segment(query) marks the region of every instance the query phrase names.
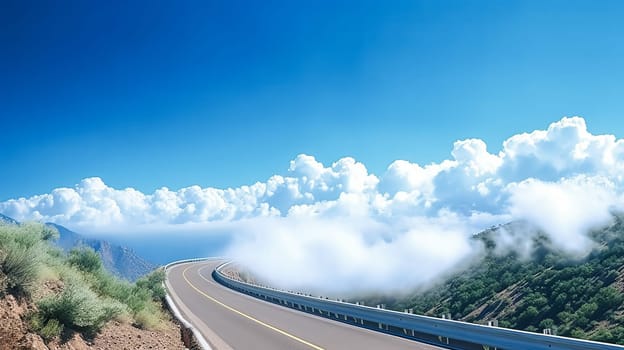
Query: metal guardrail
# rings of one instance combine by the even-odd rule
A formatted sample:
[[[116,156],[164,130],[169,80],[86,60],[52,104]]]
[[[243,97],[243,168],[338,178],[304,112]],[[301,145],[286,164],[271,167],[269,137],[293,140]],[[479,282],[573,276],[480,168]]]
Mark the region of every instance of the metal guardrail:
[[[195,258],[179,260],[172,262],[169,263],[163,266],[163,268],[166,272],[172,266],[184,263],[195,262],[213,260],[222,260],[222,258],[216,257],[204,257],[202,258]]]
[[[451,349],[460,350],[516,350],[623,350],[623,346],[570,338],[495,327],[399,312],[315,297],[254,285],[236,280],[221,272],[228,262],[217,267],[213,272],[213,278],[228,287],[246,294],[291,308],[347,323]]]
[[[183,327],[191,331],[199,346],[204,350],[212,350],[212,348],[208,342],[198,330],[187,320],[184,317],[170,295],[169,291],[169,287],[166,279],[163,285],[167,293],[165,300],[168,306],[172,312],[175,318],[179,320]],[[166,275],[168,269],[173,266],[184,263],[203,261],[215,259],[217,258],[196,258],[194,259],[188,259],[171,262],[163,267]]]

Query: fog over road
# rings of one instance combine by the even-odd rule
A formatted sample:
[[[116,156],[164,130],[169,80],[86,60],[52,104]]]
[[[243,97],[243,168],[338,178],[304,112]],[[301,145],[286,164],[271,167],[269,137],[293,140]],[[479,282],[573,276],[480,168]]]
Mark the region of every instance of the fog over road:
[[[234,291],[221,285],[212,278],[212,272],[222,261],[203,261],[174,265],[168,270],[167,283],[170,295],[186,319],[192,323],[217,350],[228,349],[270,349],[275,350],[306,349],[384,349],[389,350],[404,349],[432,350],[441,348],[361,328],[287,308]]]

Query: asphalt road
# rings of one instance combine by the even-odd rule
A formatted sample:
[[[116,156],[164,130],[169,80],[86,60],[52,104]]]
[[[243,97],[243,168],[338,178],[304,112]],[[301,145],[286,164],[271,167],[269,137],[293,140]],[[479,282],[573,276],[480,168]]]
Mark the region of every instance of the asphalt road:
[[[243,350],[250,349],[290,350],[297,349],[382,349],[386,350],[405,349],[431,350],[440,348],[338,322],[273,304],[226,288],[213,279],[211,273],[220,262],[216,261],[206,261],[176,265],[168,269],[167,286],[174,301],[187,320],[191,322],[204,336],[215,350],[239,349]]]

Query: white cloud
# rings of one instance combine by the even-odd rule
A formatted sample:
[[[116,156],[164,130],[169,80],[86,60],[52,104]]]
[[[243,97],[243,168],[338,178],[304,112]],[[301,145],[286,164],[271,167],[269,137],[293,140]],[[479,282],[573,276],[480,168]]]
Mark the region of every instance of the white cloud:
[[[526,220],[545,231],[557,247],[568,253],[582,255],[592,247],[587,230],[608,223],[610,210],[623,207],[624,141],[612,135],[592,135],[582,117],[560,119],[546,129],[510,136],[498,154],[490,153],[484,140],[470,139],[455,142],[447,160],[425,165],[402,160],[394,160],[381,176],[369,173],[365,165],[350,157],[340,159],[330,165],[323,164],[310,155],[300,155],[291,161],[287,171],[251,185],[225,189],[195,186],[172,190],[164,187],[146,195],[132,188],[118,189],[109,187],[99,177],[85,179],[72,188],[58,188],[46,194],[0,202],[0,212],[20,220],[52,221],[89,232],[100,231],[124,232],[141,228],[165,228],[169,231],[202,225],[227,223],[232,230],[243,230],[245,239],[233,247],[230,252],[254,266],[275,268],[277,263],[292,267],[281,274],[272,272],[279,281],[297,280],[293,275],[299,269],[316,264],[328,264],[308,273],[309,281],[318,282],[316,274],[332,270],[346,281],[344,287],[359,281],[368,286],[396,277],[394,285],[408,284],[419,285],[451,268],[460,260],[470,256],[469,235],[490,225],[517,219]],[[425,266],[417,271],[417,277],[400,280],[398,271],[404,271],[409,266]],[[363,276],[360,269],[368,271],[368,277]],[[274,262],[274,255],[283,258]]]
[[[399,292],[418,286],[428,286],[438,277],[456,267],[458,263],[470,258],[478,252],[474,243],[469,241],[465,226],[458,221],[438,218],[420,218],[394,225],[386,225],[370,219],[344,217],[340,218],[281,217],[259,219],[243,222],[236,226],[239,233],[227,254],[251,269],[260,278],[280,287],[313,292],[324,295],[330,294],[343,296],[381,290]]]
[[[510,185],[510,211],[513,218],[526,220],[549,234],[555,246],[574,254],[582,256],[589,252],[592,247],[592,242],[586,234],[592,229],[608,225],[612,218],[610,212],[617,203],[613,182],[603,177],[587,177],[582,175],[573,178],[563,179],[557,182],[545,182],[534,179],[529,179],[517,184]]]
[[[613,177],[621,177],[624,164],[624,143],[622,139],[616,140],[614,135],[593,135],[587,131],[585,120],[579,117],[565,118],[550,125],[547,130],[539,130],[510,137],[503,145],[503,165],[499,176],[507,181],[521,181],[531,177],[550,181],[554,181],[562,177],[567,177],[579,174],[598,174]]]
[[[466,175],[477,178],[489,175],[490,174],[494,174],[502,162],[501,158],[488,152],[485,142],[479,139],[468,139],[466,140],[456,141],[451,153],[457,162],[459,167],[463,168],[466,173]]]

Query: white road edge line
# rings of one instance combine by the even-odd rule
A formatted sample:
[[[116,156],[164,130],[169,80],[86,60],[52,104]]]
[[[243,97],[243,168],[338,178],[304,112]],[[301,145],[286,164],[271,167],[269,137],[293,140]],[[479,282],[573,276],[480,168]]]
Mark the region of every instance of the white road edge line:
[[[185,319],[170,295],[169,288],[167,281],[167,270],[172,266],[188,262],[196,261],[209,260],[210,258],[204,259],[192,259],[176,261],[165,265],[164,269],[166,274],[165,281],[163,285],[167,293],[165,299],[169,307],[172,311],[175,318],[179,320],[186,328],[190,329],[198,343],[199,346],[204,350],[214,350],[203,336],[189,321]]]

